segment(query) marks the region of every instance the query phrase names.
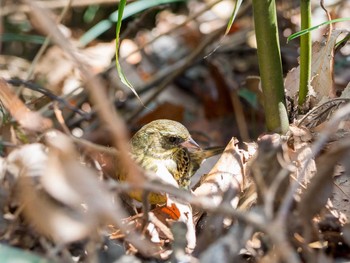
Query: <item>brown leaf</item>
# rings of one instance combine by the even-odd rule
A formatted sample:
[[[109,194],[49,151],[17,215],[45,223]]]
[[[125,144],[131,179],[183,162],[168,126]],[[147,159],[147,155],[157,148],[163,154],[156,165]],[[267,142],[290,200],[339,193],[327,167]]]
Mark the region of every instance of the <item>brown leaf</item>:
[[[328,98],[335,96],[333,76],[334,54],[334,48],[336,41],[340,34],[347,32],[346,30],[333,30],[331,35],[327,43],[326,38],[322,43],[316,42],[312,45],[312,61],[311,86],[308,94],[316,97],[316,104],[324,97]],[[296,106],[297,104],[297,98],[299,90],[300,72],[300,66],[299,66],[289,71],[285,79],[285,85],[286,95],[294,100]]]
[[[347,30],[333,30],[330,36],[326,41],[322,43],[316,42],[313,44],[312,63],[312,78],[311,84],[313,88],[316,93],[316,97],[317,101],[321,100],[324,97],[333,97],[336,95],[334,89],[333,73],[334,61],[334,47],[338,38],[340,34],[347,32]]]
[[[37,112],[34,112],[27,108],[23,102],[14,94],[5,80],[0,78],[0,99],[5,108],[9,111],[13,118],[17,120],[20,125],[25,129],[29,131],[36,132],[44,131],[52,127],[52,123],[51,120],[43,117]]]
[[[236,196],[232,198],[232,205],[236,206],[238,201],[237,196],[243,189],[244,181],[244,169],[242,160],[242,156],[238,149],[235,145],[237,142],[234,137],[228,144],[225,149],[219,160],[209,173],[202,178],[199,187],[195,189],[194,194],[198,196],[204,196],[211,197],[212,201],[213,202],[219,205],[222,200],[224,194],[230,187],[236,191]]]
[[[137,122],[138,125],[142,126],[154,120],[159,119],[169,119],[181,122],[182,120],[183,122],[184,112],[184,107],[172,103],[166,102],[165,102],[161,104],[156,108],[150,112],[142,116]]]
[[[51,199],[45,192],[37,190],[31,178],[29,177],[21,177],[18,182],[18,193],[22,204],[24,204],[23,211],[25,218],[36,228],[38,232],[60,243],[67,243],[87,237],[93,231],[97,229],[96,222],[94,222],[93,218],[87,216],[83,211],[82,206],[80,211],[76,209],[74,210],[68,209]]]
[[[315,131],[322,130],[326,123],[333,115],[335,111],[336,111],[350,101],[349,98],[334,98],[336,99],[331,99],[326,101],[326,102],[320,104],[315,107],[310,111],[302,118],[298,121],[298,126],[302,125],[306,127]]]
[[[293,68],[288,72],[286,77],[285,80],[285,85],[284,83],[286,95],[287,96],[291,98],[295,98],[298,94],[299,90],[299,84],[300,70],[300,66]]]
[[[326,153],[318,158],[316,161],[317,172],[314,177],[311,178],[310,183],[305,190],[301,196],[298,205],[298,210],[302,218],[306,221],[310,221],[326,204],[332,193],[333,187],[333,173],[336,165],[348,151],[350,143],[349,137],[338,142],[333,144],[330,150]]]

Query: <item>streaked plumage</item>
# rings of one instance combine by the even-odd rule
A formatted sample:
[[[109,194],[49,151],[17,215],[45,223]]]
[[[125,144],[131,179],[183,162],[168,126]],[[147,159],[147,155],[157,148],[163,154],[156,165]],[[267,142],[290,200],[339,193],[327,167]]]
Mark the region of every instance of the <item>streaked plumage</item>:
[[[162,119],[151,122],[140,129],[131,139],[131,148],[132,156],[141,167],[147,171],[153,172],[164,181],[175,186],[180,188],[189,189],[191,176],[196,172],[203,160],[218,153],[222,152],[222,148],[216,148],[208,151],[202,150],[196,142],[192,139],[188,130],[181,124],[175,121]],[[164,194],[151,193],[148,200],[153,204],[163,203],[167,200]],[[129,194],[131,197],[139,201],[143,200],[141,191],[135,191]],[[120,180],[125,180],[125,176],[120,175]]]

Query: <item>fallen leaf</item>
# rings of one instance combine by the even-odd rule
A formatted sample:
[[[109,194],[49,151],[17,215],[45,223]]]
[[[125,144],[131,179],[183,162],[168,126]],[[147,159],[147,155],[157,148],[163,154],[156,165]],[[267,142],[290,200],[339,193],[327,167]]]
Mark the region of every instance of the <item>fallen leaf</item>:
[[[333,72],[334,70],[334,47],[336,43],[338,37],[343,33],[349,32],[346,30],[333,30],[330,36],[325,40],[321,43],[317,42],[314,43],[312,49],[312,63],[311,61],[312,69],[312,78],[311,84],[316,94],[316,102],[320,101],[324,97],[331,98],[336,96],[334,88]]]
[[[42,117],[40,113],[32,111],[26,107],[24,103],[14,94],[5,80],[0,78],[0,100],[5,108],[9,111],[13,118],[25,129],[29,131],[34,132],[44,131],[52,127],[52,122],[50,119]]]

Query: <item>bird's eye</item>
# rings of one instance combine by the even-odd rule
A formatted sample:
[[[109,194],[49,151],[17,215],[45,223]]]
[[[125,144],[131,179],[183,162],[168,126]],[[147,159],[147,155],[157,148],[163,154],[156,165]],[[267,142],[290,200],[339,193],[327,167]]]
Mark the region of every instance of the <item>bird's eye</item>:
[[[168,141],[173,144],[175,144],[180,143],[181,139],[181,138],[173,136],[169,136],[171,137],[168,137]]]

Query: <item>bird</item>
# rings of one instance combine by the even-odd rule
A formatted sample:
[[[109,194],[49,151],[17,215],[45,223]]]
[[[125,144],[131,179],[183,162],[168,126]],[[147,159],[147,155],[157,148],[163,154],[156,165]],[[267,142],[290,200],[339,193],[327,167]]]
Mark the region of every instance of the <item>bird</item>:
[[[223,147],[213,147],[209,149],[203,149],[194,141],[186,127],[180,123],[176,121],[165,119],[158,119],[145,125],[135,133],[130,142],[131,155],[134,160],[145,172],[147,177],[147,172],[154,174],[162,180],[178,188],[188,190],[190,189],[191,178],[198,169],[203,161],[210,157],[218,154],[223,151]],[[165,193],[152,193],[148,194],[148,200],[150,204],[161,204],[167,201]],[[127,194],[133,199],[142,202],[142,191],[132,191]],[[118,178],[121,182],[126,180],[126,172],[119,174]]]

